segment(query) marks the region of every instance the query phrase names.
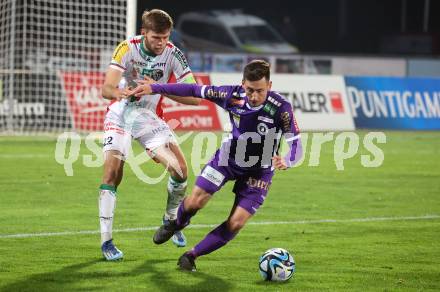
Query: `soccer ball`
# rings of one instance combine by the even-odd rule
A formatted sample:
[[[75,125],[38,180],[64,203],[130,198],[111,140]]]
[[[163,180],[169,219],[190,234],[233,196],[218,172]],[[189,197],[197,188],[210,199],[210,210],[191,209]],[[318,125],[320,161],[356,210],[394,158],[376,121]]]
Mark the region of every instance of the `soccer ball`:
[[[259,267],[260,273],[264,280],[271,281],[286,281],[290,279],[293,275],[295,271],[295,262],[291,254],[287,250],[280,248],[272,248],[263,253],[263,254],[260,258],[259,263]]]

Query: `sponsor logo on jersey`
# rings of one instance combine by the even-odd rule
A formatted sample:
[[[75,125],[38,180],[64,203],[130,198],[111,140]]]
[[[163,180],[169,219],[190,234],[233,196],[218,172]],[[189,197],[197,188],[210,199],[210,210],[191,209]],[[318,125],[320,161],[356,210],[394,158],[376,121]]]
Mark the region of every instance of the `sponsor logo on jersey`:
[[[134,60],[130,60],[130,61],[132,64],[144,67],[148,66],[148,63],[142,61]]]
[[[151,66],[152,68],[161,67],[165,67],[166,65],[166,63],[164,62],[160,62],[162,63],[156,63]]]
[[[274,104],[270,103],[266,103],[264,107],[263,106],[263,111],[267,112],[269,115],[273,117],[275,114],[277,110],[277,109]]]
[[[281,114],[281,119],[283,127],[283,131],[286,132],[291,132],[291,121],[289,112],[286,111]]]
[[[225,178],[224,175],[209,165],[205,167],[206,168],[202,171],[201,176],[203,177],[217,186],[220,186]]]
[[[118,64],[122,63],[122,59],[124,55],[128,52],[129,48],[127,41],[123,41],[117,46],[114,52],[112,59],[116,61]]]
[[[143,76],[147,76],[151,78],[156,81],[160,80],[164,75],[164,74],[163,70],[159,69],[150,69],[144,68],[143,70],[142,68],[141,75]]]
[[[228,92],[227,91],[223,91],[213,90],[211,87],[206,93],[206,97],[214,98],[223,99],[226,97]]]
[[[117,134],[124,135],[126,133],[124,129],[121,127],[111,122],[105,122],[104,125],[104,132],[116,132]]]
[[[257,132],[261,135],[266,135],[269,129],[267,125],[264,123],[259,123],[257,126]]]
[[[182,67],[182,70],[184,70],[189,67],[188,63],[184,55],[183,54],[179,49],[175,48],[172,52],[172,55],[178,60]]]
[[[273,97],[269,96],[268,97],[268,101],[278,107],[282,106],[281,105],[281,103],[275,100]]]
[[[247,185],[250,187],[262,189],[267,191],[269,187],[271,182],[267,182],[260,179],[252,178],[254,177],[249,177],[248,182],[247,180]]]
[[[151,131],[152,134],[155,135],[156,135],[162,132],[169,130],[169,127],[167,126],[160,126],[156,128]]]
[[[268,123],[274,123],[274,120],[271,118],[270,118],[263,116],[258,116],[257,119]]]

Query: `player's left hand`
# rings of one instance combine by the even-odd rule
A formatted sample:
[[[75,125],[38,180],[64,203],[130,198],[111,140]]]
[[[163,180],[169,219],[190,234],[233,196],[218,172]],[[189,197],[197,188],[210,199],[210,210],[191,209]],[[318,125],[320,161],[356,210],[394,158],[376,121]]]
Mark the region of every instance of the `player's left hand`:
[[[276,155],[277,156],[272,157],[272,164],[275,169],[280,170],[285,170],[287,169],[287,165],[284,159],[280,156]]]
[[[152,79],[146,76],[145,76],[143,80],[136,80],[136,83],[139,85],[133,90],[134,94],[136,97],[140,97],[144,95],[147,95],[152,93],[151,84],[155,83],[156,82]]]

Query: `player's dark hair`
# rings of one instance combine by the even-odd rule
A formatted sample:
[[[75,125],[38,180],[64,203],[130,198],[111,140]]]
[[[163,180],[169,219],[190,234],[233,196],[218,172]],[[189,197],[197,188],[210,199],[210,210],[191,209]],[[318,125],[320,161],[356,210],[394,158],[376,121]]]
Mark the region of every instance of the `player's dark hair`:
[[[142,28],[148,31],[152,31],[156,33],[165,33],[173,28],[173,21],[169,14],[163,10],[157,9],[153,9],[149,11],[145,10],[142,15]]]
[[[244,69],[243,76],[243,80],[254,81],[256,81],[261,80],[265,76],[266,80],[270,80],[270,64],[267,62],[263,60],[253,60],[246,65]]]

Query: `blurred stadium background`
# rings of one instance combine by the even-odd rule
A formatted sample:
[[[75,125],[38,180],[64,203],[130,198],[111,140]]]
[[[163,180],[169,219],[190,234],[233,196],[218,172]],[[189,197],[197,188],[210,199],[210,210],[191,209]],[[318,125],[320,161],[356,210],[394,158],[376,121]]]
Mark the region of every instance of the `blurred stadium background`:
[[[0,4],[0,258],[0,291],[81,289],[140,290],[268,290],[268,284],[260,281],[257,269],[258,255],[268,248],[279,246],[293,251],[298,263],[297,277],[286,285],[274,286],[276,290],[422,290],[439,290],[440,188],[440,38],[440,2],[426,0],[361,1],[335,0],[244,2],[226,0],[222,2],[102,0],[93,1],[23,0],[2,0]],[[274,90],[284,93],[293,104],[300,128],[308,134],[305,161],[299,168],[277,175],[267,203],[248,228],[230,246],[208,257],[197,277],[174,272],[175,259],[182,253],[170,247],[154,247],[150,239],[163,205],[165,184],[144,185],[127,166],[126,177],[120,188],[116,224],[121,231],[118,235],[127,258],[122,265],[102,262],[97,244],[96,191],[101,175],[101,167],[84,167],[83,155],[92,155],[99,166],[100,159],[82,144],[79,158],[73,165],[74,177],[67,176],[55,156],[57,135],[67,132],[100,134],[107,103],[99,96],[104,74],[116,43],[139,32],[141,12],[152,7],[168,11],[176,22],[171,40],[183,49],[199,84],[235,84],[241,81],[241,70],[250,59],[263,58],[271,63]],[[182,147],[190,165],[194,149],[203,153],[206,149],[191,131],[215,131],[219,142],[222,131],[228,129],[227,116],[208,102],[197,108],[183,107],[166,99],[162,106],[166,118],[180,121],[178,135],[190,137]],[[314,132],[331,132],[333,142],[341,131],[354,131],[361,141],[370,132],[384,131],[387,143],[379,144],[385,159],[378,167],[366,168],[360,163],[362,155],[370,154],[361,142],[359,151],[347,159],[344,172],[336,169],[333,143],[323,144],[319,166],[312,164]],[[231,202],[230,190],[224,190],[193,223],[216,224],[226,215]],[[208,229],[202,227],[189,230],[190,244],[195,244]],[[161,173],[149,161],[143,169],[153,175]]]

